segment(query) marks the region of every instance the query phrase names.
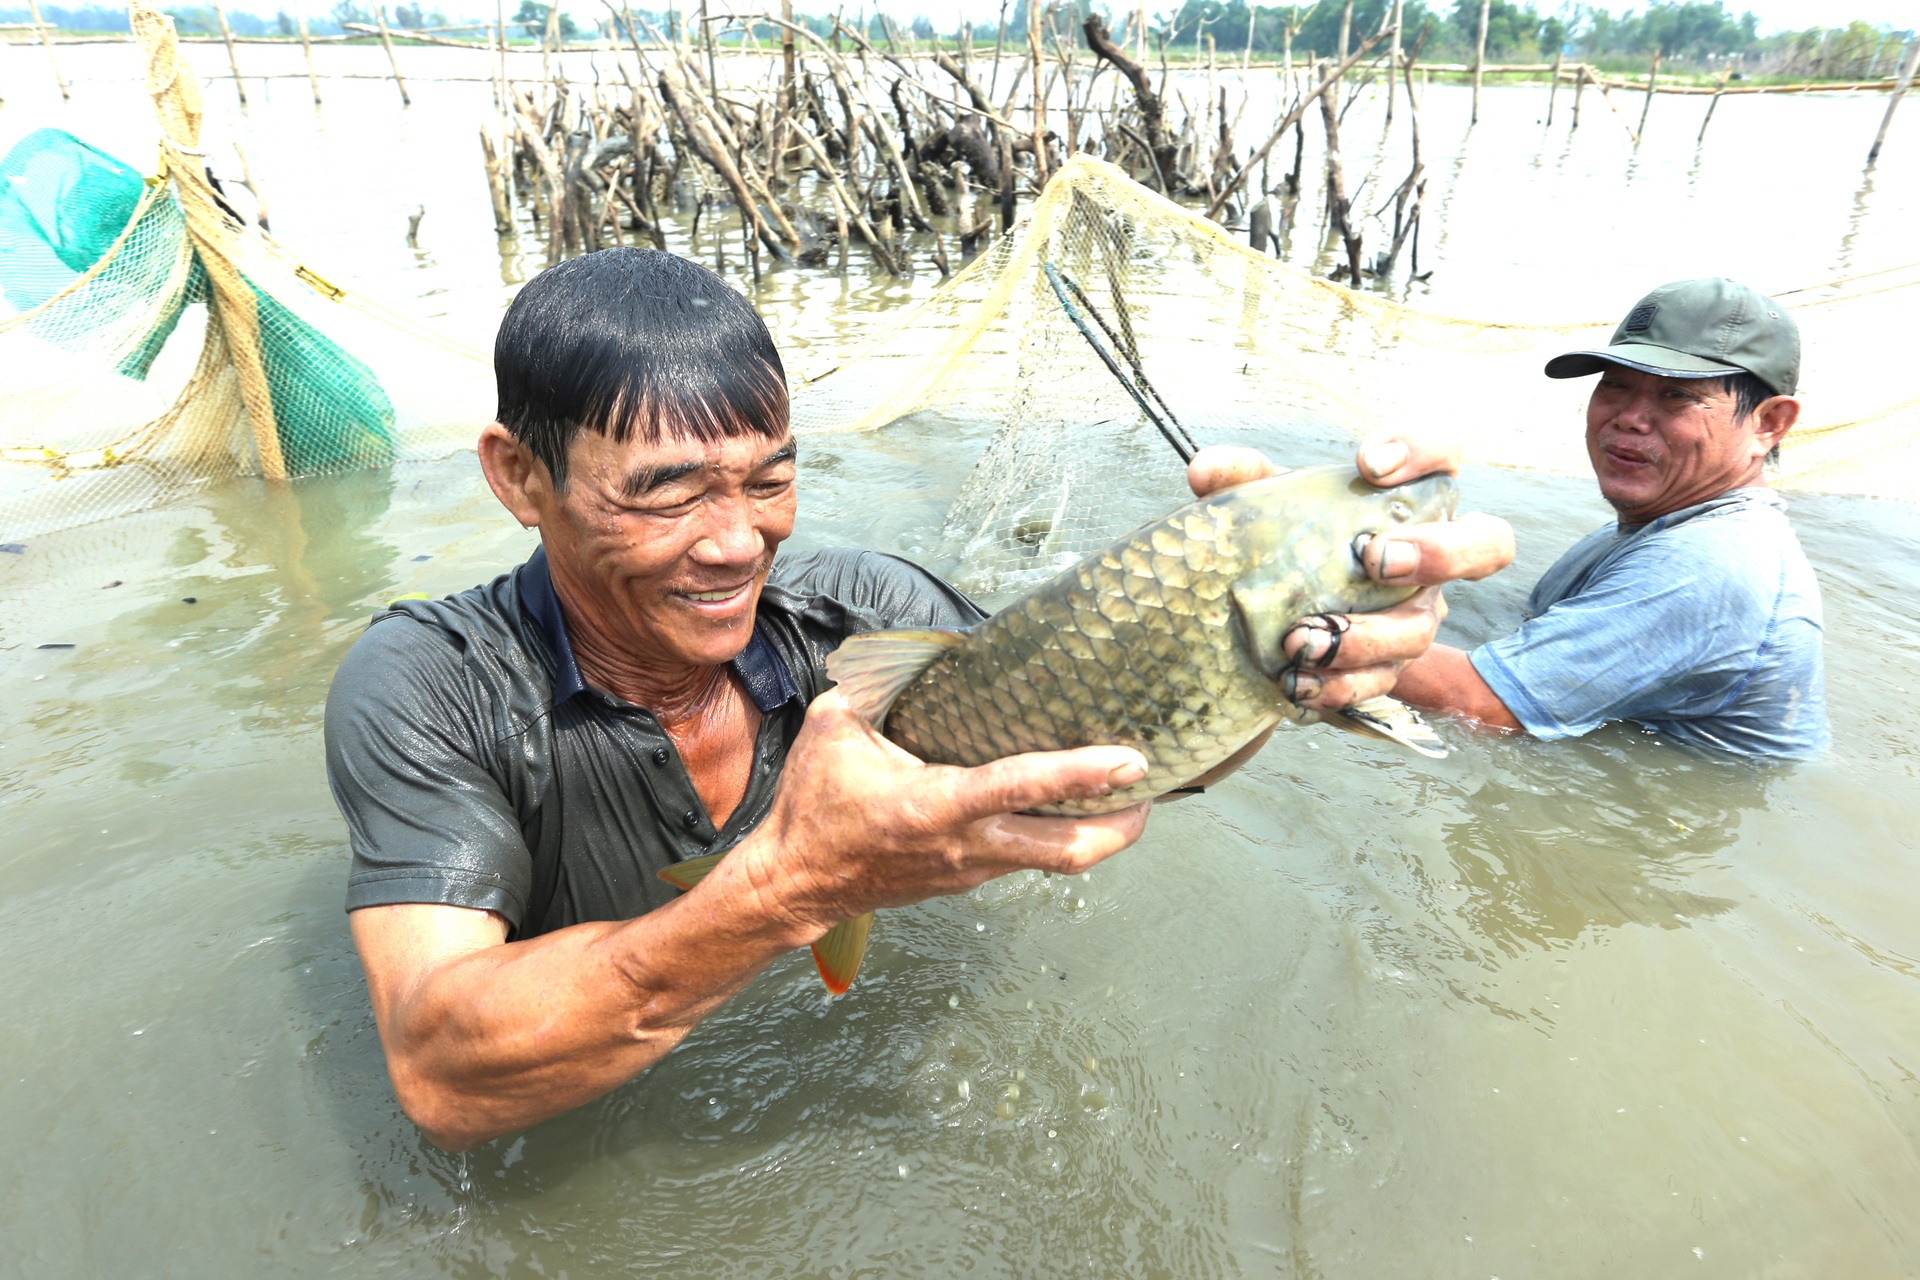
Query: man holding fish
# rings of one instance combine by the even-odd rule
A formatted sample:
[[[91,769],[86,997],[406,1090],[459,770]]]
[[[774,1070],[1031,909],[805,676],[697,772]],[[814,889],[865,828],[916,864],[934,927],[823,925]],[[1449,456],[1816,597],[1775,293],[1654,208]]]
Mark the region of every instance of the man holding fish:
[[[1085,566],[1085,584],[1031,606],[1065,620],[1066,646],[1016,619],[977,633],[1031,669],[1073,677],[1066,648],[1099,662],[1154,656],[1110,682],[1131,697],[1052,686],[1014,704],[1022,726],[963,764],[927,764],[882,733],[886,707],[828,687],[827,658],[848,638],[892,628],[966,629],[984,620],[970,601],[913,565],[876,553],[824,552],[773,563],[795,517],[795,453],[779,356],[752,307],[706,269],[656,251],[612,250],[557,265],[528,284],[508,312],[495,347],[501,408],[478,442],[481,465],[496,496],[543,544],[528,563],[492,583],[441,601],[395,602],[346,657],[328,698],[328,774],[353,842],[348,908],[397,1097],[433,1142],[461,1150],[583,1104],[641,1073],[780,954],[811,944],[829,986],[850,980],[871,911],[964,891],[1012,870],[1080,873],[1139,838],[1151,795],[1203,786],[1248,759],[1282,715],[1326,715],[1361,731],[1400,736],[1385,698],[1403,667],[1427,649],[1445,612],[1436,585],[1493,573],[1512,559],[1512,531],[1494,517],[1429,518],[1451,508],[1452,456],[1401,439],[1362,450],[1366,484],[1347,475],[1334,490],[1353,525],[1317,529],[1320,563],[1261,578],[1263,503],[1292,500],[1266,460],[1247,450],[1205,450],[1188,471],[1200,502]],[[1200,629],[1240,638],[1214,647],[1214,674],[1196,676],[1177,657]],[[888,676],[890,701],[928,664]]]
[[[1580,736],[1610,721],[1632,721],[1670,740],[1755,757],[1804,758],[1827,748],[1821,597],[1817,580],[1785,515],[1785,502],[1766,486],[1764,466],[1799,417],[1800,332],[1780,303],[1728,279],[1694,279],[1664,285],[1638,301],[1603,349],[1565,353],[1546,364],[1550,378],[1599,375],[1587,408],[1587,449],[1602,493],[1618,519],[1574,546],[1535,586],[1520,630],[1469,652],[1437,645],[1403,672],[1393,692],[1402,701],[1550,739]]]

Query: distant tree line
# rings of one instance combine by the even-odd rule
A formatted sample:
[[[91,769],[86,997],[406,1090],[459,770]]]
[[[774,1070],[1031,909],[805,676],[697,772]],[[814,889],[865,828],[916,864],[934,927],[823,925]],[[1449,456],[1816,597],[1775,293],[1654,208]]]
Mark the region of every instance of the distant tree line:
[[[1588,60],[1649,58],[1656,48],[1667,62],[1706,64],[1731,61],[1756,69],[1850,78],[1889,73],[1911,31],[1889,31],[1861,22],[1760,36],[1755,14],[1729,12],[1721,0],[1654,0],[1641,8],[1620,13],[1583,3],[1545,14],[1532,3],[1490,0],[1486,57],[1499,63],[1549,60],[1557,53]],[[1271,7],[1250,6],[1242,0],[1186,0],[1178,11],[1151,24],[1152,37],[1175,46],[1197,48],[1210,36],[1218,49],[1242,51],[1250,45],[1256,53],[1270,56],[1282,50],[1289,27],[1296,56],[1331,55],[1337,50],[1343,5],[1332,0]],[[1439,61],[1469,60],[1476,45],[1480,0],[1456,0],[1451,4],[1403,0],[1403,44],[1410,45],[1424,28],[1429,33],[1423,57]],[[1354,44],[1380,27],[1391,0],[1357,0],[1351,17]]]
[[[1591,61],[1645,60],[1657,49],[1669,65],[1723,66],[1812,77],[1866,78],[1893,74],[1910,31],[1889,30],[1861,22],[1760,35],[1755,14],[1729,12],[1723,0],[1657,0],[1620,13],[1583,3],[1545,14],[1533,3],[1490,0],[1486,57],[1493,62],[1549,61],[1556,53]],[[1171,14],[1148,7],[1149,42],[1197,52],[1211,39],[1217,50],[1274,58],[1290,40],[1296,59],[1333,55],[1338,47],[1342,0],[1260,7],[1241,0],[1186,0]],[[1424,60],[1463,61],[1472,57],[1479,18],[1480,0],[1403,0],[1403,46],[1427,31]],[[877,42],[959,40],[961,25],[941,26],[926,16],[896,20],[863,3],[855,14],[841,8],[840,19]],[[1087,12],[1106,12],[1117,35],[1131,38],[1138,10],[1124,1],[1059,0],[1043,9],[1047,23],[1064,40],[1077,41]],[[95,4],[73,7],[42,3],[43,22],[68,30],[127,31],[126,9]],[[1012,0],[1004,32],[996,21],[975,23],[967,33],[978,47],[1003,39],[1014,49],[1025,44],[1029,0]],[[228,23],[237,35],[292,35],[296,24],[284,9],[269,17],[228,8]],[[326,18],[309,19],[312,34],[338,34],[349,23],[374,24],[373,8],[354,0],[339,0]],[[546,30],[550,4],[538,0],[520,0],[509,24],[514,35],[540,39]],[[388,20],[397,30],[448,25],[446,14],[413,1],[389,8]],[[1351,39],[1355,44],[1379,28],[1392,0],[1355,0]],[[169,8],[183,34],[217,34],[219,22],[209,6]],[[634,14],[664,33],[680,33],[694,2],[674,10],[634,9]],[[834,16],[810,13],[796,20],[825,39],[833,32]],[[563,9],[558,24],[566,40],[594,34]],[[0,22],[28,22],[28,10],[0,6]],[[753,35],[763,41],[778,41],[778,28],[760,23]],[[900,8],[915,0],[892,0]]]

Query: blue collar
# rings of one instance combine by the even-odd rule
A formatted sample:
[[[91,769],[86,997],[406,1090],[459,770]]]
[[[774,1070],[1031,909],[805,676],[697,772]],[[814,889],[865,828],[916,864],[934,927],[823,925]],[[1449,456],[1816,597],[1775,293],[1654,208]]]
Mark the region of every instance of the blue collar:
[[[556,661],[552,704],[555,708],[589,688],[581,674],[569,640],[566,622],[552,583],[545,550],[541,546],[518,573],[517,584],[521,608],[540,633]],[[756,625],[747,646],[730,664],[762,714],[772,712],[800,694],[774,646],[767,639],[763,630]]]

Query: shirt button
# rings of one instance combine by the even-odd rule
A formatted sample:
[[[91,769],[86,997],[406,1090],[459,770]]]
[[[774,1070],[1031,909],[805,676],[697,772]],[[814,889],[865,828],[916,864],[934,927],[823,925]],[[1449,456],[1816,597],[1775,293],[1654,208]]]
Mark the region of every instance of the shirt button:
[[[654,749],[653,754],[654,763],[661,765],[666,764],[669,758],[669,753],[666,747],[659,746]]]
[[[689,829],[697,827],[699,822],[699,817],[696,811],[688,810],[684,815],[684,822]]]

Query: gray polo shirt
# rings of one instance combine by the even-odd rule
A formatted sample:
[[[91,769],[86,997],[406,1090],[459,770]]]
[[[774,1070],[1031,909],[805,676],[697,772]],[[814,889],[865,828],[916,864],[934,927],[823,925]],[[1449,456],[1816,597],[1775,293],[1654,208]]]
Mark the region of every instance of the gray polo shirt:
[[[1824,695],[1823,626],[1819,585],[1785,514],[1785,501],[1766,487],[1740,488],[1641,525],[1609,524],[1574,546],[1536,585],[1521,629],[1472,651],[1473,666],[1524,727],[1542,740],[1580,736],[1611,720],[1633,720],[1674,741],[1754,756],[1800,758],[1822,753],[1830,740]]]
[[[677,896],[656,874],[672,862],[727,849],[766,817],[780,770],[811,699],[828,687],[823,660],[848,635],[896,626],[968,627],[985,616],[966,596],[909,562],[874,552],[829,550],[780,559],[760,599],[753,636],[732,666],[763,715],[746,794],[723,828],[714,827],[671,740],[651,713],[582,680],[542,550],[517,569],[483,586],[437,601],[401,601],[379,614],[343,660],[329,692],[324,725],[328,778],[352,841],[347,910],[392,903],[436,903],[497,911],[520,939],[586,921],[632,918]]]

